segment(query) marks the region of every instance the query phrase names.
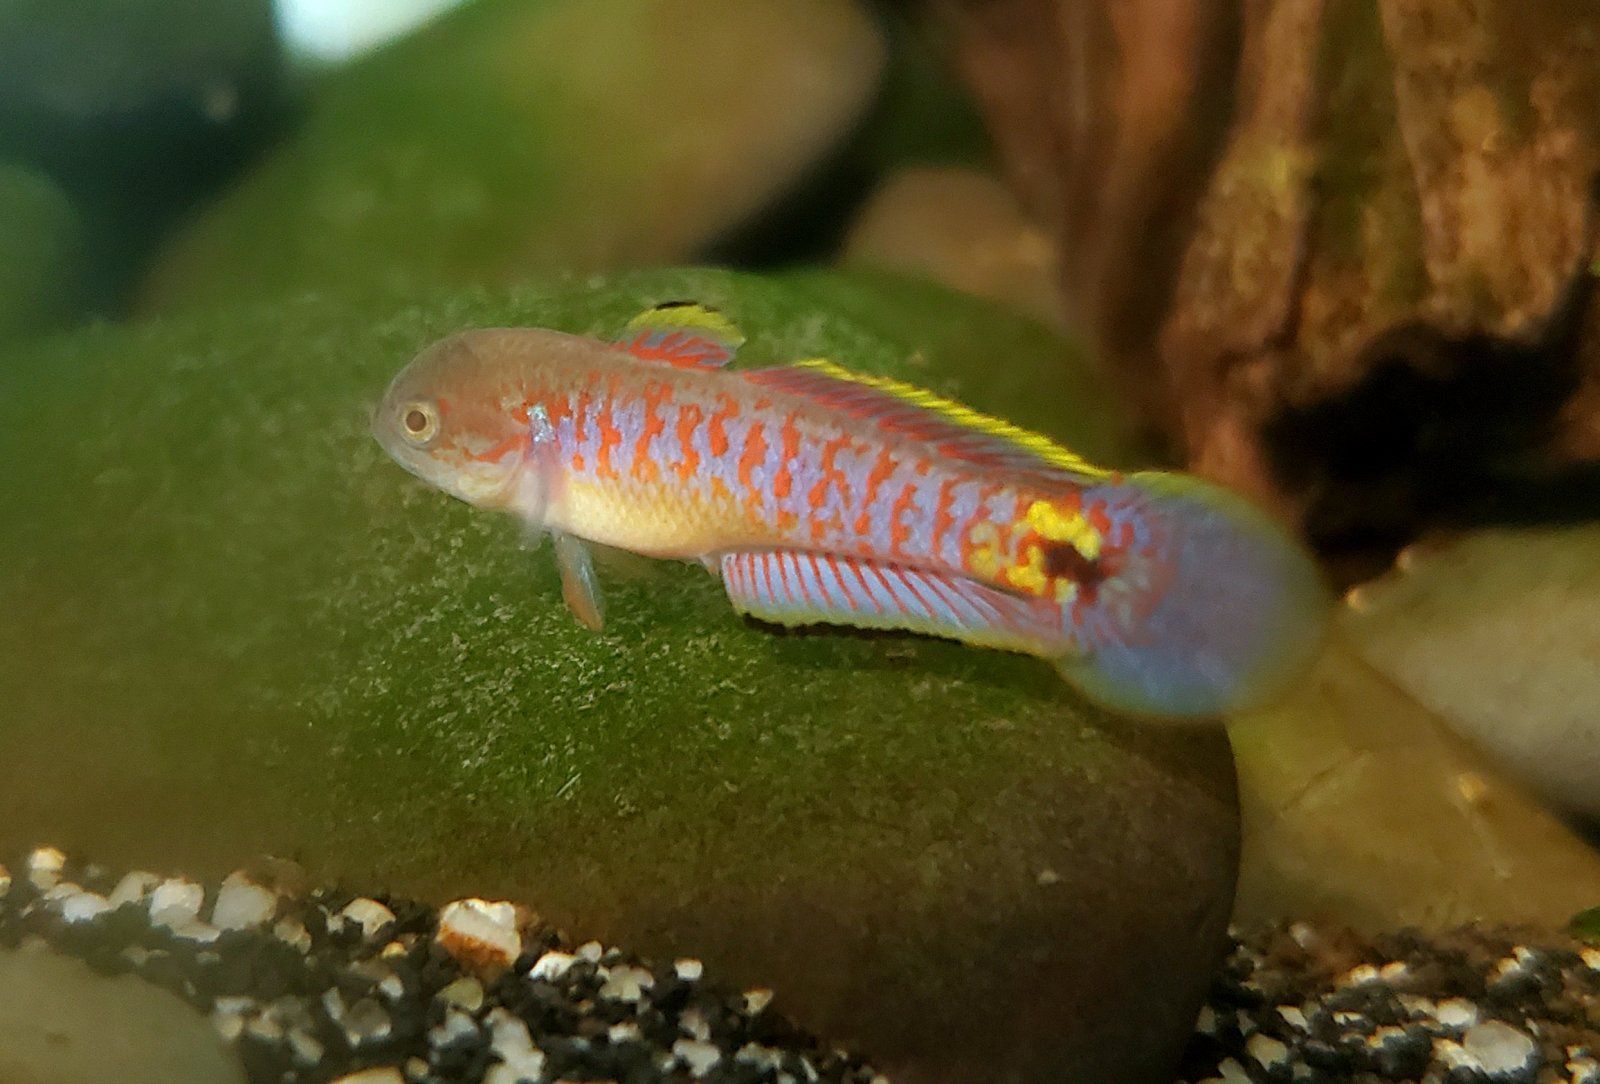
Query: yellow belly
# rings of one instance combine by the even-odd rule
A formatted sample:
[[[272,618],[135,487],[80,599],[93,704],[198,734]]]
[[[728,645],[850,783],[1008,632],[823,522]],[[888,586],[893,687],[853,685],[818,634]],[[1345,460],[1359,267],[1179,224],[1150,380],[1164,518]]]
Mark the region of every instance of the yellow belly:
[[[707,554],[750,546],[775,545],[782,541],[770,536],[732,502],[683,500],[670,492],[656,491],[646,495],[628,488],[569,479],[547,514],[550,527],[594,542],[652,557],[694,559]]]

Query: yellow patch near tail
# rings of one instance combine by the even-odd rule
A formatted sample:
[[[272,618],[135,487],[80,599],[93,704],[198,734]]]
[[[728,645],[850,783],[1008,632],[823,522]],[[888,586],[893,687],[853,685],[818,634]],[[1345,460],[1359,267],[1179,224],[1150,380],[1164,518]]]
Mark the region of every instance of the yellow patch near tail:
[[[1048,501],[1039,500],[1032,503],[1026,512],[1026,522],[1041,537],[1050,541],[1069,543],[1086,559],[1092,561],[1099,557],[1101,550],[1101,536],[1080,513],[1064,513]]]

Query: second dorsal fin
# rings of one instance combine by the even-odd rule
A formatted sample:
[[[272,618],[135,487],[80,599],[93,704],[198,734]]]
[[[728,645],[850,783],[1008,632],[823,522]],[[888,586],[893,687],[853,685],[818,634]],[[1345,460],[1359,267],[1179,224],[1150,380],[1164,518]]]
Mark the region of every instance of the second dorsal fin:
[[[684,368],[717,369],[729,364],[744,341],[742,333],[728,318],[711,308],[690,301],[676,301],[661,304],[643,312],[628,322],[617,345],[637,358]]]
[[[1098,480],[1112,475],[1043,436],[982,413],[918,387],[889,378],[854,373],[823,359],[814,359],[779,368],[752,371],[743,374],[750,382],[804,396],[843,412],[878,424],[883,430],[936,445],[942,455],[990,467],[1032,474],[1069,475],[1078,480]]]

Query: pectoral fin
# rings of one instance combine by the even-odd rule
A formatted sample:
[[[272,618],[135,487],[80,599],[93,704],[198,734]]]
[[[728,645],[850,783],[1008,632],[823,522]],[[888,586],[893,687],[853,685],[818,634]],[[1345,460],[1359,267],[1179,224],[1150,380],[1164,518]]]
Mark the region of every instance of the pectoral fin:
[[[552,535],[563,588],[563,597],[568,607],[581,623],[592,630],[599,631],[603,626],[603,603],[588,549],[582,540],[570,535],[557,532]]]

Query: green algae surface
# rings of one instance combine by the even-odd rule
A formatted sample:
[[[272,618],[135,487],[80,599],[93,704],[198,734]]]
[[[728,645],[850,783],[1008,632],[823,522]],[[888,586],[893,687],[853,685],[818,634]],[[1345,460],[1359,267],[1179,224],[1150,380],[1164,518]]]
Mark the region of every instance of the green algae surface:
[[[1042,662],[915,637],[778,631],[740,619],[703,569],[668,563],[603,572],[609,624],[594,635],[565,611],[551,555],[524,546],[516,522],[451,501],[395,467],[367,433],[368,414],[391,375],[427,342],[467,326],[530,324],[603,335],[652,303],[691,296],[724,309],[750,336],[738,363],[755,366],[822,354],[861,370],[903,376],[1070,439],[1098,457],[1116,457],[1118,416],[1070,345],[996,306],[888,276],[809,272],[771,279],[695,270],[509,290],[334,304],[310,299],[122,329],[94,328],[10,356],[0,370],[0,598],[0,844],[13,850],[47,840],[103,861],[216,874],[260,850],[303,860],[315,875],[427,895],[510,894],[585,933],[626,938],[652,950],[685,949],[783,989],[811,1024],[913,1059],[1014,1050],[1053,1066],[1166,1055],[1144,1030],[1153,1018],[1181,1039],[1204,984],[1231,894],[1235,826],[1227,748],[1215,732],[1143,731],[1085,705]],[[993,953],[1030,952],[1026,974],[983,964]]]
[[[427,286],[451,282],[511,281],[528,274],[646,266],[687,259],[785,193],[826,154],[843,143],[873,100],[886,56],[881,36],[869,16],[849,0],[478,0],[329,75],[310,92],[303,123],[242,182],[196,216],[157,260],[143,295],[148,311],[164,311],[293,291]]]
[[[0,349],[8,338],[43,329],[63,321],[72,304],[81,242],[81,222],[65,194],[42,173],[17,164],[0,161],[0,272]]]
[[[632,566],[606,578],[611,623],[592,635],[564,611],[551,555],[526,548],[513,520],[473,510],[419,484],[389,462],[367,433],[367,415],[388,379],[421,346],[459,327],[522,323],[604,335],[653,302],[690,295],[722,306],[748,330],[743,366],[826,354],[860,368],[925,381],[1024,419],[1043,412],[1023,385],[1007,403],[979,378],[991,348],[1009,356],[1008,372],[1083,369],[1051,335],[979,303],[890,277],[814,273],[778,283],[711,273],[638,275],[599,290],[583,285],[446,298],[372,311],[312,302],[126,331],[99,329],[9,361],[3,399],[5,459],[22,465],[0,481],[3,610],[39,620],[9,623],[0,677],[12,722],[0,732],[8,763],[31,759],[65,734],[119,763],[129,800],[191,800],[197,813],[226,801],[228,774],[275,779],[269,806],[338,816],[324,827],[380,845],[387,824],[407,824],[406,866],[456,868],[483,838],[461,838],[452,810],[468,809],[503,836],[602,812],[648,836],[665,809],[691,801],[707,821],[746,823],[751,805],[805,806],[848,771],[868,769],[877,782],[838,806],[850,825],[943,761],[956,782],[976,755],[1005,764],[999,777],[1034,775],[1040,748],[1089,717],[1038,662],[913,638],[774,632],[735,617],[715,580],[691,565]],[[929,337],[913,346],[899,312],[916,297],[940,302]],[[1104,398],[1081,415],[1094,455],[1113,450]],[[874,293],[885,298],[878,328],[839,309]],[[780,816],[783,849],[811,838]],[[983,720],[1032,719],[1028,727],[985,728]]]

